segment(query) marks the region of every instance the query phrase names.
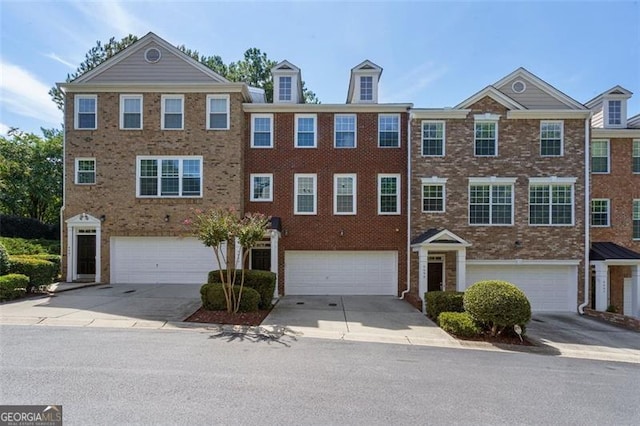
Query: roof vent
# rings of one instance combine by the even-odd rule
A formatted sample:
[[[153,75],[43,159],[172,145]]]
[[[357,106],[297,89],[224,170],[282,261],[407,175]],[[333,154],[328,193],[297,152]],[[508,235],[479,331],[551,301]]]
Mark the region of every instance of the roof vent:
[[[521,80],[517,80],[513,82],[512,86],[512,90],[516,93],[523,93],[526,89],[526,84]]]
[[[160,50],[154,47],[148,49],[144,52],[144,56],[145,60],[149,63],[158,63],[161,57],[161,53]]]

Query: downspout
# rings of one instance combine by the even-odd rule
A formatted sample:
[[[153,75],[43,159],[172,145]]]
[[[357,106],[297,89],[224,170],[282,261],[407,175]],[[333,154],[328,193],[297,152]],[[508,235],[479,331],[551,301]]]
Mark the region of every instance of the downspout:
[[[589,261],[590,239],[590,154],[590,121],[592,114],[591,112],[589,116],[585,121],[585,204],[585,212],[584,223],[585,229],[584,252],[584,288],[583,292],[584,296],[584,302],[578,306],[578,312],[580,315],[584,315],[584,309],[589,303],[590,271]]]
[[[67,258],[63,255],[65,254],[67,245],[63,244],[64,240],[64,214],[66,202],[66,131],[64,122],[65,112],[65,107],[63,110],[63,121],[62,125],[63,139],[63,168],[62,185],[63,183],[62,205],[60,209],[60,214],[59,218],[60,230],[59,229],[60,237],[60,252],[61,260]],[[66,281],[66,277],[61,277],[62,281]],[[62,261],[61,263],[61,271],[62,269]],[[65,101],[65,106],[66,108],[66,99]]]
[[[406,246],[406,289],[401,294],[400,299],[404,299],[406,295],[411,289],[410,272],[410,257],[411,249],[410,245],[411,235],[411,176],[412,174],[411,163],[411,112],[408,108],[407,131],[407,191],[406,189],[407,197],[407,232],[406,239],[407,237]]]

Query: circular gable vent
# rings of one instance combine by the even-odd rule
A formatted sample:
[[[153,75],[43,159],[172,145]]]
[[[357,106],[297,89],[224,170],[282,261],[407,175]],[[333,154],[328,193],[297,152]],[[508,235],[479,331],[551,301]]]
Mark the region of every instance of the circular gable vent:
[[[523,81],[519,80],[516,80],[512,85],[512,90],[516,93],[523,93],[526,89],[526,85]]]
[[[144,52],[144,57],[147,62],[152,63],[156,63],[160,60],[161,56],[161,53],[159,49],[153,47],[148,49]]]

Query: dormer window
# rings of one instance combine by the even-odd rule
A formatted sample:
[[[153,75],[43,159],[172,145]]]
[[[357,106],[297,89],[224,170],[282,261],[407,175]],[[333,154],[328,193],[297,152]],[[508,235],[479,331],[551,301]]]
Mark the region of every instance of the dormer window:
[[[379,90],[378,86],[380,78],[383,69],[369,60],[362,61],[362,63],[351,69],[351,76],[349,82],[349,87],[347,95],[347,103],[365,103],[374,104],[378,102],[378,96]]]
[[[612,126],[618,126],[622,124],[622,100],[608,100],[608,124]]]
[[[285,60],[274,66],[271,70],[273,81],[273,103],[290,103],[295,104],[300,103],[304,103],[301,87],[301,72],[299,68]]]
[[[292,98],[292,76],[280,76],[279,79],[279,101],[290,102]]]
[[[360,76],[360,101],[373,101],[373,76]]]

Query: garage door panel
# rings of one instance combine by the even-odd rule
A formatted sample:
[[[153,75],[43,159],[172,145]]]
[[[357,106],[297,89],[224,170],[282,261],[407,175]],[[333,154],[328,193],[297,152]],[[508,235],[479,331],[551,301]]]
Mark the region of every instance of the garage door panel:
[[[397,294],[397,251],[287,251],[285,255],[285,293],[292,295],[393,295]]]
[[[112,237],[111,242],[111,283],[173,283],[198,284],[206,282],[208,271],[218,268],[212,249],[205,246],[195,238],[153,237]]]
[[[467,288],[476,282],[484,280],[502,280],[510,282],[516,285],[525,293],[531,304],[532,310],[538,312],[547,311],[570,312],[575,311],[577,300],[577,266],[557,265],[467,265]]]

